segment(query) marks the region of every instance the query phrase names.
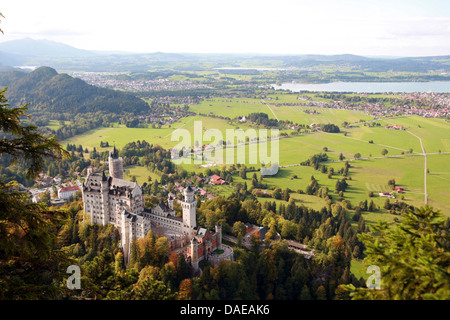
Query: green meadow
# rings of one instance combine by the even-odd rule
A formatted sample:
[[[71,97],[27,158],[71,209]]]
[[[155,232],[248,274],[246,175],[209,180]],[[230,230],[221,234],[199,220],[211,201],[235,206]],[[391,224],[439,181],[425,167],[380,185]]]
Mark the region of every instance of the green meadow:
[[[368,121],[373,120],[373,117],[360,111],[333,109],[327,109],[315,107],[299,106],[275,106],[275,103],[297,103],[304,104],[308,101],[297,100],[296,95],[276,95],[279,99],[275,100],[274,96],[270,99],[232,98],[234,99],[216,98],[207,99],[196,105],[191,105],[188,110],[206,115],[213,115],[232,118],[240,117],[254,113],[262,112],[268,114],[269,118],[275,118],[274,113],[279,120],[289,120],[295,123],[308,125],[312,123],[332,123],[340,125],[345,121],[354,123],[363,120]],[[316,110],[319,114],[310,114],[304,112],[311,111]]]
[[[289,120],[295,123],[309,125],[313,123],[317,124],[324,123],[333,123],[339,126],[344,122],[355,123],[361,120],[369,121],[374,119],[373,117],[360,111],[320,108],[316,107],[298,106],[274,106],[269,103],[269,104],[279,120]],[[305,111],[315,111],[319,114],[313,114],[305,113]]]
[[[305,190],[313,174],[320,186],[329,188],[331,195],[340,176],[336,175],[330,178],[312,168],[298,165],[312,156],[325,150],[330,160],[324,165],[333,167],[335,171],[343,167],[343,162],[338,160],[341,152],[351,165],[349,187],[343,196],[353,205],[365,200],[372,200],[381,210],[371,213],[362,213],[369,224],[381,220],[392,222],[395,216],[390,215],[383,207],[386,198],[378,196],[378,192],[391,191],[387,181],[394,179],[398,185],[405,187],[405,193],[397,196],[400,200],[415,206],[424,205],[424,160],[418,136],[421,138],[427,153],[436,153],[427,157],[429,173],[427,177],[428,203],[436,208],[440,208],[446,215],[450,215],[450,154],[444,154],[450,151],[450,124],[441,119],[431,119],[414,116],[378,120],[381,126],[368,127],[361,124],[351,128],[342,128],[340,133],[331,133],[317,132],[281,137],[277,153],[272,153],[272,142],[247,143],[223,149],[222,157],[214,158],[219,155],[218,151],[207,154],[207,163],[216,163],[217,168],[225,165],[228,155],[234,154],[232,163],[243,163],[249,167],[259,168],[262,162],[268,164],[272,159],[281,166],[294,166],[281,168],[276,176],[263,178],[269,187],[289,188],[294,191],[291,196],[296,202],[318,209],[327,204],[320,198],[297,193],[298,189]],[[229,146],[238,143],[238,139],[230,141],[227,135],[227,129],[258,130],[248,123],[198,115],[184,118],[160,129],[142,128],[127,128],[123,125],[116,124],[112,127],[101,127],[63,141],[63,145],[70,143],[100,150],[100,141],[108,141],[110,146],[114,144],[119,148],[132,141],[145,140],[168,149],[179,145],[194,146],[195,125],[201,121],[202,144],[217,145],[222,138]],[[361,120],[369,121],[374,120],[371,116],[359,111],[327,109],[297,106],[274,106],[274,103],[302,103],[296,95],[272,94],[265,99],[278,118],[304,124],[317,123],[333,123],[339,126],[345,121],[355,123]],[[246,98],[213,98],[206,99],[199,104],[190,106],[190,110],[205,115],[216,115],[233,119],[255,112],[265,112],[273,119],[273,114],[262,100]],[[134,176],[141,185],[150,176],[154,179],[158,177],[143,167],[126,167],[125,177],[130,178]],[[234,185],[208,187],[208,191],[217,195],[229,195],[234,191]],[[188,171],[205,172],[208,168],[193,161],[179,165]],[[219,138],[214,136],[207,140],[204,133],[215,128],[215,133],[219,133]],[[403,126],[406,130],[389,130],[384,127],[388,124]],[[260,157],[260,150],[267,151],[268,162]],[[318,115],[310,115],[303,111],[314,109],[318,111]],[[56,128],[60,124],[53,120],[49,125]],[[383,148],[389,152],[385,157],[381,153]],[[371,198],[367,195],[371,190],[376,195]],[[252,173],[248,173],[247,185],[250,182]],[[261,202],[275,199],[267,198],[260,198]],[[358,160],[354,160],[357,153],[362,157]],[[242,182],[239,177],[234,182]]]
[[[391,119],[387,121],[390,124],[401,125],[407,130],[418,136],[423,140],[424,148],[427,153],[435,153],[441,151],[443,152],[450,151],[450,123],[446,122],[442,119],[426,118],[415,116],[410,116],[410,117]]]
[[[263,112],[268,114],[270,119],[274,117],[265,104],[264,105],[260,99],[254,99],[248,98],[238,99],[213,98],[209,99],[205,99],[200,103],[196,105],[191,105],[189,108],[190,111],[207,115],[213,114],[219,116],[228,117],[232,119],[238,117],[246,116],[252,113],[256,113]]]
[[[56,120],[50,120],[48,125],[45,127],[49,127],[48,128],[56,131],[57,130],[62,126],[60,123],[60,121]],[[70,121],[66,121],[63,123],[67,123]]]
[[[136,182],[140,185],[141,185],[145,182],[149,183],[148,182],[148,177],[150,176],[153,182],[155,179],[160,180],[160,176],[155,173],[152,172],[145,167],[144,166],[140,166],[134,165],[136,166],[132,166],[126,167],[124,169],[124,178],[128,180],[133,180],[133,177],[136,178]]]
[[[310,195],[304,194],[291,193],[290,198],[294,199],[295,203],[298,205],[303,205],[309,208],[311,208],[315,210],[319,210],[327,206],[326,202],[322,198]],[[286,205],[287,201],[274,199],[272,198],[258,197],[258,199],[261,203],[265,203],[266,201],[275,202],[276,202],[277,206],[277,207],[282,203]]]
[[[171,141],[171,133],[178,128],[182,128],[197,117],[186,117],[177,122],[173,123],[170,127],[166,125],[159,129],[147,128],[128,128],[124,125],[120,125],[116,123],[113,127],[100,127],[70,138],[63,141],[63,145],[68,143],[72,144],[81,145],[84,147],[92,148],[94,147],[98,150],[103,150],[100,147],[100,141],[107,142],[111,145],[115,144],[117,148],[121,148],[129,142],[140,140],[145,140],[151,143],[158,144],[166,148],[169,148],[176,143]]]
[[[440,209],[444,214],[449,215],[450,211],[450,165],[450,154],[438,154],[434,155],[429,155],[427,158],[427,166],[429,170],[427,177],[427,189],[429,205]]]

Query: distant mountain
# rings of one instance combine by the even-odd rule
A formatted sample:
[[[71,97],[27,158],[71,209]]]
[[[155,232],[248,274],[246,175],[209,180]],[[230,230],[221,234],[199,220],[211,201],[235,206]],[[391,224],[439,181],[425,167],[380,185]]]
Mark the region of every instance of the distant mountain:
[[[144,113],[149,110],[149,104],[131,94],[104,88],[100,88],[89,84],[80,79],[74,78],[66,74],[58,74],[54,69],[47,67],[41,67],[28,74],[16,71],[12,72],[0,73],[0,84],[8,87],[6,95],[11,106],[21,106],[29,103],[28,111],[32,114],[41,113],[67,113],[75,115],[79,113],[93,113],[98,112],[118,114],[130,113],[135,114],[139,114]]]
[[[97,55],[94,53],[86,50],[78,49],[62,43],[46,40],[37,40],[29,38],[23,38],[25,39],[14,40],[0,43],[0,52],[15,55],[22,57],[49,57],[60,58],[64,57],[68,58],[87,57]]]
[[[167,68],[184,71],[204,70],[205,68],[255,66],[262,67],[269,66],[307,68],[319,69],[323,68],[332,69],[345,67],[350,68],[354,71],[369,72],[386,72],[390,71],[399,72],[450,72],[450,56],[426,57],[405,57],[401,58],[389,57],[371,57],[348,54],[330,55],[308,54],[241,54],[205,53],[168,53],[164,52],[142,53],[110,52],[88,51],[75,48],[65,44],[46,40],[35,40],[26,38],[17,40],[0,43],[0,65],[7,66],[32,65],[45,65],[60,70],[87,71],[111,71],[144,72],[149,69],[158,68]]]
[[[9,66],[17,66],[22,64],[26,59],[26,58],[20,55],[16,54],[8,53],[9,52],[4,52],[0,50],[0,65]]]
[[[290,58],[298,60],[302,60],[323,61],[328,61],[332,62],[341,61],[351,62],[364,61],[369,61],[372,59],[367,57],[350,54],[328,55],[319,55],[307,54],[309,55],[305,55],[291,56]]]
[[[375,72],[386,72],[390,71],[399,72],[426,72],[434,70],[450,71],[450,56],[424,57],[385,58],[379,57],[372,57],[372,58],[348,54],[344,54],[342,55],[312,55],[290,56],[282,56],[278,57],[286,66],[301,67],[311,67],[326,66],[331,68],[343,64],[350,66],[356,70]]]

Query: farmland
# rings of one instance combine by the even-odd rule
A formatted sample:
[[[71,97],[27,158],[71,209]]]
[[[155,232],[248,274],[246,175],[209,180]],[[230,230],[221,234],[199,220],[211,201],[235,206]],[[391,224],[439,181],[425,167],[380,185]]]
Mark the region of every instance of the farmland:
[[[174,147],[179,141],[171,141],[172,134],[179,128],[193,136],[195,122],[201,121],[202,133],[209,129],[219,129],[225,139],[227,129],[246,129],[255,128],[251,123],[239,122],[240,117],[254,113],[267,113],[270,118],[274,118],[274,114],[281,120],[289,120],[295,123],[307,125],[314,123],[333,123],[339,126],[345,121],[354,124],[336,133],[301,131],[295,135],[290,135],[294,130],[286,129],[280,131],[287,134],[279,139],[279,165],[282,167],[276,176],[270,176],[263,178],[269,188],[290,188],[291,196],[297,203],[316,208],[326,205],[325,200],[296,192],[307,187],[310,177],[314,176],[321,187],[327,187],[332,192],[337,181],[343,177],[336,175],[330,178],[309,166],[298,165],[314,155],[326,151],[329,160],[325,165],[337,171],[343,166],[344,162],[339,160],[341,154],[351,163],[349,187],[345,194],[345,199],[355,206],[361,201],[372,200],[380,210],[363,214],[368,224],[374,223],[379,220],[392,221],[393,217],[383,207],[386,198],[379,197],[377,193],[390,191],[389,180],[394,179],[396,184],[406,188],[401,200],[410,205],[419,206],[424,205],[424,159],[418,137],[421,137],[428,156],[428,204],[441,209],[447,216],[450,211],[448,199],[450,187],[450,173],[448,168],[450,147],[450,124],[441,119],[430,119],[416,116],[381,118],[374,121],[374,117],[362,111],[294,106],[274,106],[274,100],[278,103],[299,101],[296,94],[271,94],[266,100],[251,98],[215,98],[205,99],[200,103],[189,107],[197,116],[185,117],[170,125],[163,125],[160,129],[148,128],[128,128],[117,123],[109,127],[100,127],[62,142],[80,145],[88,149],[107,150],[109,148],[100,148],[100,141],[105,141],[120,148],[130,141],[144,140],[167,149]],[[260,167],[259,150],[246,145],[233,148],[236,156],[245,147],[245,157],[247,166]],[[140,184],[145,182],[148,176],[156,178],[155,174],[143,167],[132,167],[126,172],[127,177],[135,176]],[[235,188],[231,185],[210,187],[209,192],[218,195],[230,195]],[[205,172],[206,168],[194,163],[184,163],[180,166],[188,171]],[[271,141],[258,143],[258,148],[267,148],[270,155]],[[390,130],[385,128],[386,124],[402,126],[405,130]],[[249,156],[255,156],[257,163],[250,163]],[[223,161],[228,153],[231,149],[224,149]],[[305,113],[305,110],[316,110],[315,114]],[[367,197],[369,192],[375,193],[372,198]],[[258,198],[263,202],[272,198]],[[386,156],[381,153],[383,149],[387,150]],[[369,125],[377,121],[378,126]],[[359,154],[359,160],[355,159],[355,154]],[[187,141],[193,146],[193,139]],[[272,113],[264,101],[272,108]],[[211,142],[204,139],[203,144]],[[241,181],[236,177],[235,182]],[[216,166],[222,166],[220,162]]]

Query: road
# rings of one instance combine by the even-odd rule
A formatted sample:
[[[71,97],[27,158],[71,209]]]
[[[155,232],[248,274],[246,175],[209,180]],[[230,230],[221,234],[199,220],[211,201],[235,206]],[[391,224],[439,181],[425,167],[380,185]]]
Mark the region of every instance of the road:
[[[420,145],[421,145],[422,153],[424,157],[424,203],[426,206],[428,198],[427,193],[427,155],[424,148],[422,140],[420,137],[410,131],[406,130],[409,133],[419,139]]]
[[[278,118],[272,109],[270,107],[265,101],[266,100],[261,99],[261,100],[269,109],[275,117],[277,120],[278,122],[279,120]]]
[[[427,188],[427,154],[425,151],[422,140],[421,138],[412,132],[408,130],[405,130],[405,131],[414,136],[419,140],[422,151],[422,154],[417,154],[419,155],[423,155],[424,157],[424,204],[426,205],[428,201]],[[393,124],[386,120],[384,121],[391,124]],[[434,153],[429,153],[432,154]]]

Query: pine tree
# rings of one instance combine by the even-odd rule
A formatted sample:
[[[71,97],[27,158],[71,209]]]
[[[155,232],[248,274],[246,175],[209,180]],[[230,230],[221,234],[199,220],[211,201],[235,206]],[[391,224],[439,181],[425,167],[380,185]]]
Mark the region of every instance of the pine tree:
[[[327,300],[327,297],[325,287],[322,285],[321,285],[317,288],[316,295],[317,300]]]
[[[368,208],[369,212],[373,212],[376,211],[376,206],[373,200],[371,200]]]
[[[65,254],[53,250],[57,240],[54,231],[60,228],[67,216],[64,212],[50,210],[43,205],[30,203],[26,194],[17,191],[15,182],[7,183],[0,179],[0,277],[2,282],[0,292],[0,299],[31,299],[54,298],[60,290],[58,286],[58,280],[62,278],[69,262]],[[28,165],[25,174],[27,178],[32,179],[43,170],[45,158],[56,159],[67,158],[69,154],[61,146],[54,137],[46,137],[39,132],[37,127],[33,125],[23,125],[22,119],[27,117],[27,106],[10,109],[7,100],[4,95],[7,89],[2,89],[0,93],[0,131],[5,135],[0,141],[0,156],[6,156],[10,158],[10,163],[15,164],[22,158]],[[56,281],[49,282],[48,277]]]
[[[304,285],[298,298],[300,300],[311,300],[311,296],[310,291],[307,285]]]
[[[361,216],[358,222],[358,227],[357,232],[360,233],[364,232],[365,230],[365,222],[363,217]]]
[[[157,280],[152,276],[149,276],[142,281],[134,288],[134,299],[139,300],[173,300],[176,296],[171,290],[163,281]]]
[[[450,263],[450,253],[448,249],[450,238],[445,218],[441,212],[426,206],[414,210],[410,210],[403,214],[403,221],[393,228],[385,222],[380,222],[376,225],[371,227],[372,233],[366,233],[358,235],[366,248],[365,253],[366,257],[363,262],[366,265],[378,265],[381,272],[381,289],[377,290],[362,288],[356,288],[352,285],[346,286],[353,299],[412,300],[434,299],[449,300],[449,286],[448,267]]]

